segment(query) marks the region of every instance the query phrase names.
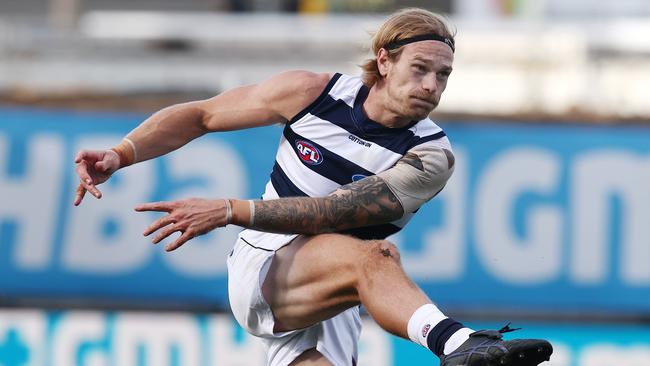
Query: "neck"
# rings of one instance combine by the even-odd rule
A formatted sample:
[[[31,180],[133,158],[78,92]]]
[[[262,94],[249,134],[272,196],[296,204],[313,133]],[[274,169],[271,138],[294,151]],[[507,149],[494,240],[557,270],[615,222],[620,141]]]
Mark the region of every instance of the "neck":
[[[388,94],[387,88],[384,82],[381,80],[370,88],[368,96],[363,105],[363,110],[369,118],[386,127],[391,128],[400,128],[406,126],[411,123],[411,119],[406,117],[401,116],[391,107],[392,101]]]

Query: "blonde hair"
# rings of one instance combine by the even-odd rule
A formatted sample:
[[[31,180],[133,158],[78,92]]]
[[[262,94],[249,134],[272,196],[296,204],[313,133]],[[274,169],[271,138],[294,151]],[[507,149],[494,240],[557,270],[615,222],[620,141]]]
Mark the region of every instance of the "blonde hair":
[[[406,8],[393,13],[380,27],[378,31],[373,36],[371,48],[372,52],[376,56],[381,48],[385,48],[389,44],[396,41],[415,36],[427,34],[432,34],[452,39],[453,41],[455,34],[449,28],[446,21],[442,16],[426,10],[418,8]],[[377,65],[377,57],[367,60],[361,65],[362,71],[362,79],[365,84],[370,87],[382,78]],[[388,51],[389,58],[393,60],[397,59],[401,53],[403,48],[399,47]]]

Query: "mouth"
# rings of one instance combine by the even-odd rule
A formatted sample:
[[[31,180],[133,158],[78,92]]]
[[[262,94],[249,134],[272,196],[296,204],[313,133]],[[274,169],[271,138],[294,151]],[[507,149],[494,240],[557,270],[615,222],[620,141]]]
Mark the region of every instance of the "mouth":
[[[438,104],[436,102],[429,99],[422,98],[416,97],[412,97],[412,99],[413,99],[421,104],[425,104],[430,107],[434,107]]]

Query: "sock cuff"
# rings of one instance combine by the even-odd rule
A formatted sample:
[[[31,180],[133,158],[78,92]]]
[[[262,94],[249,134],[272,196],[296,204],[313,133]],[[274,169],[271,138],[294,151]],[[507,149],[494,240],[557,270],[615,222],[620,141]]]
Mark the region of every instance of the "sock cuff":
[[[409,338],[415,343],[427,348],[427,337],[430,331],[440,322],[447,317],[433,304],[425,304],[416,310],[408,322],[407,331]]]
[[[436,354],[439,358],[443,353],[446,341],[456,332],[464,327],[462,324],[450,318],[448,318],[443,320],[434,327],[429,333],[427,337],[427,344],[429,349]]]

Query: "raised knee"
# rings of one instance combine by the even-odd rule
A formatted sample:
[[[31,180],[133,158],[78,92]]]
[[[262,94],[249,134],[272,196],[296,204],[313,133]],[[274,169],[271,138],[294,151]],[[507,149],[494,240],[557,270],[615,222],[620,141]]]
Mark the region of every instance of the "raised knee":
[[[370,245],[370,250],[371,258],[376,259],[382,261],[387,259],[392,260],[399,262],[400,260],[400,254],[397,247],[392,243],[386,240],[375,240]]]

